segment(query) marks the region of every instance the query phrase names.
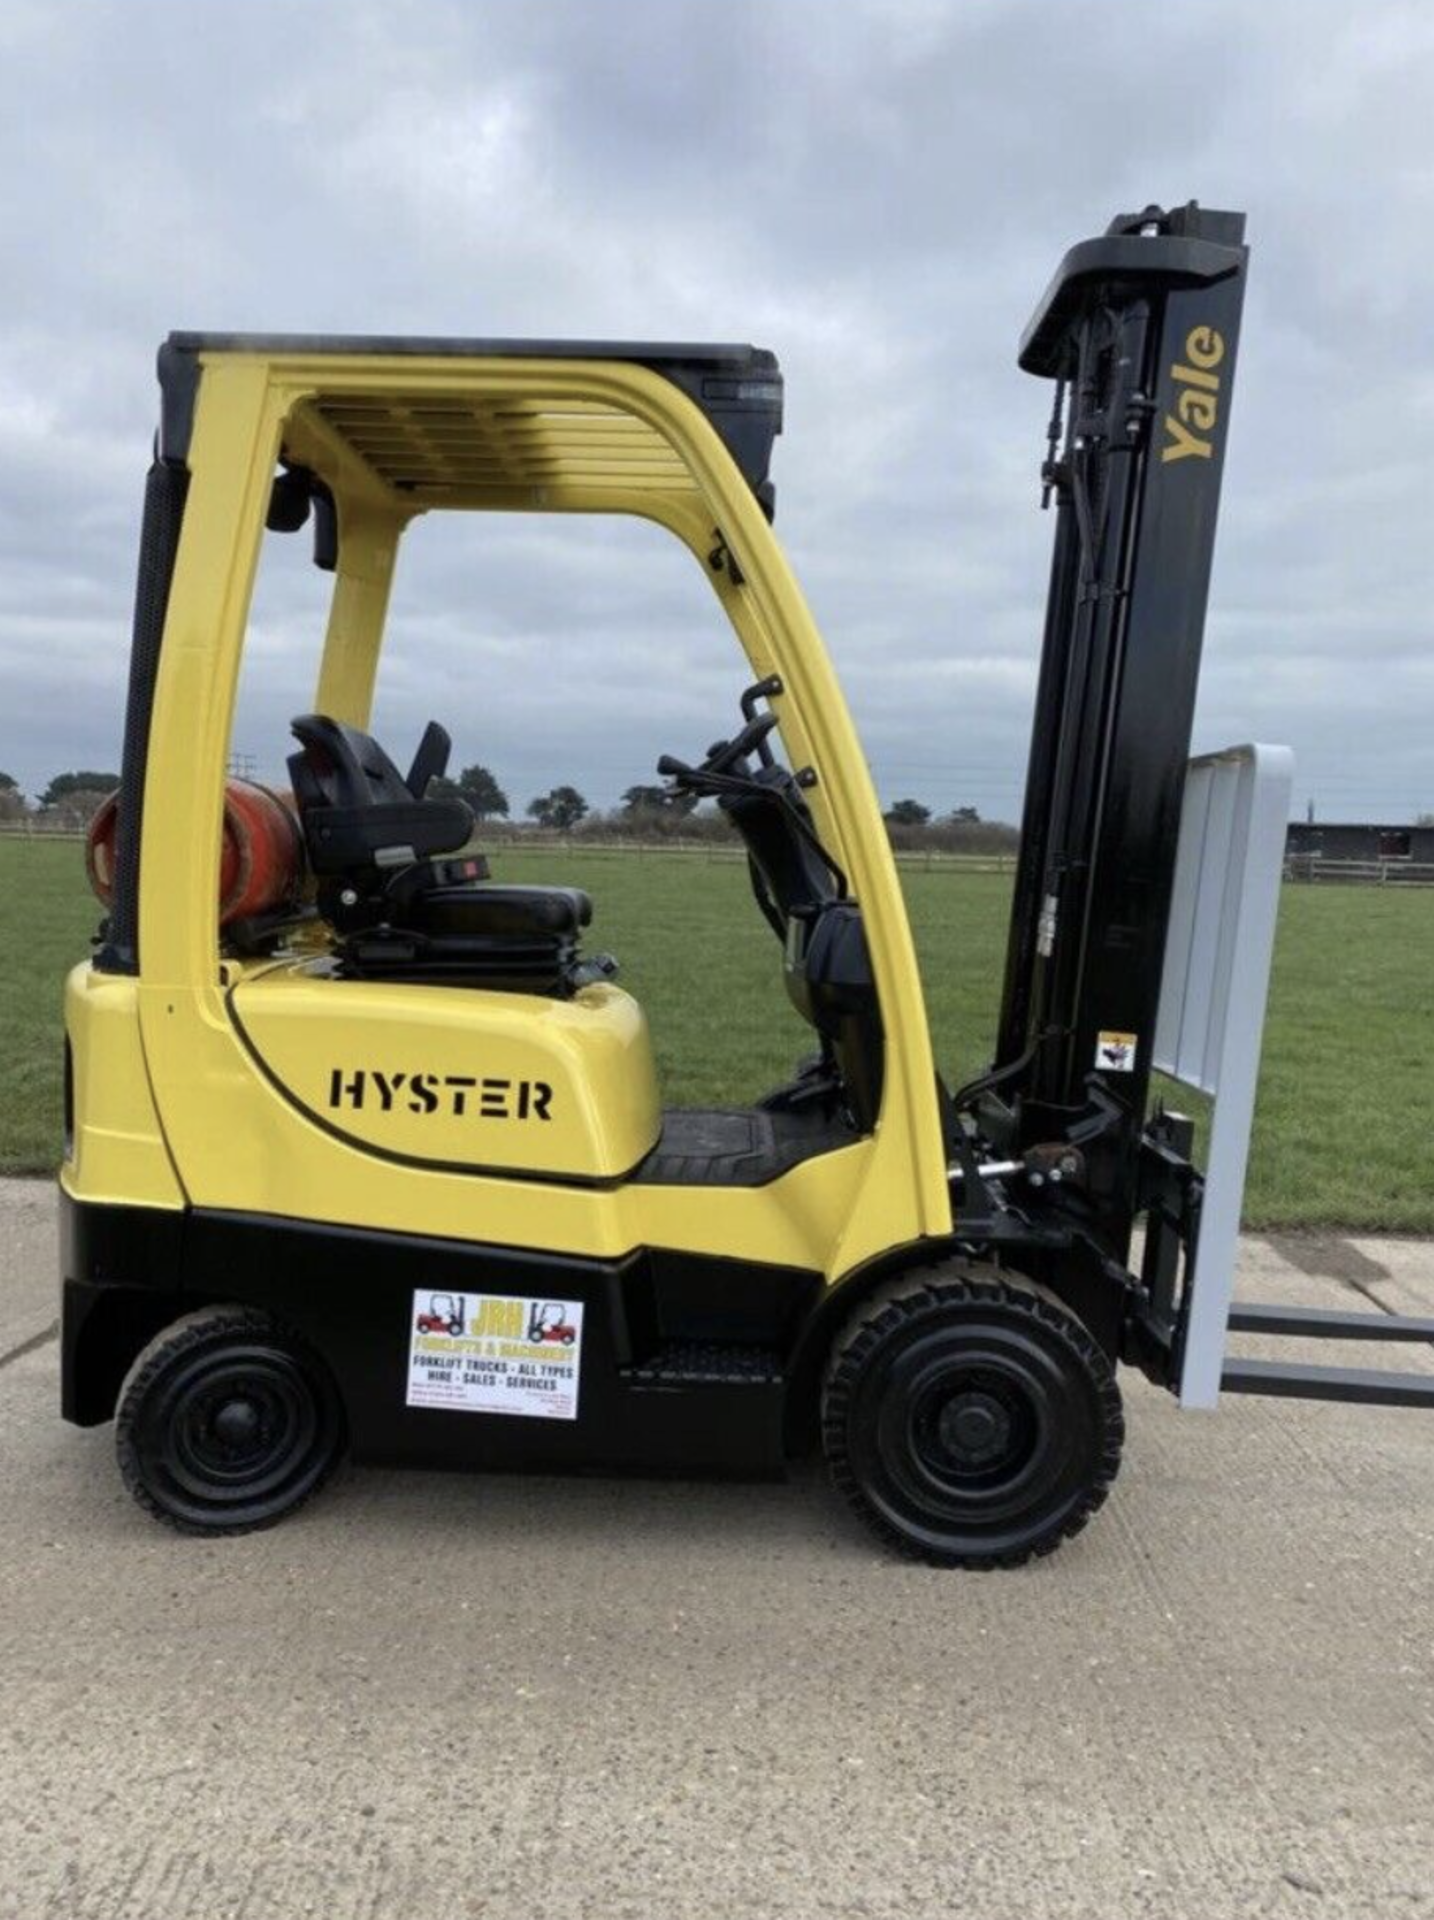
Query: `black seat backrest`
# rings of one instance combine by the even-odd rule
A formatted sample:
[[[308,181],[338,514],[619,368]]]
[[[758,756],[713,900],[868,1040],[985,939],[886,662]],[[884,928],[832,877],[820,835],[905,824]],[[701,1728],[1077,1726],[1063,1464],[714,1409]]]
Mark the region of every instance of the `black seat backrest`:
[[[403,804],[421,796],[413,793],[383,748],[372,736],[325,715],[313,714],[293,718],[292,730],[304,749],[288,762],[298,800],[321,805],[354,807],[390,802]]]
[[[463,847],[474,829],[472,812],[460,798],[426,799],[424,790],[446,765],[449,743],[442,727],[429,723],[408,781],[404,779],[379,743],[368,734],[323,714],[297,716],[290,725],[302,748],[287,761],[311,864],[320,875],[356,874],[375,867],[386,869]]]

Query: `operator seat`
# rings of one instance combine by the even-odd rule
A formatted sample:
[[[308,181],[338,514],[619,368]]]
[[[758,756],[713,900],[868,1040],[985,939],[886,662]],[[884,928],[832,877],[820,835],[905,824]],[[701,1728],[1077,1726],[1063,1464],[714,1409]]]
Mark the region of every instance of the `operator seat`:
[[[372,736],[326,715],[308,713],[290,723],[302,749],[287,761],[310,865],[318,880],[318,908],[339,936],[339,960],[345,976],[462,983],[561,996],[617,970],[605,956],[580,961],[577,940],[593,914],[590,896],[575,888],[491,884],[483,858],[463,853],[475,825],[470,807],[459,797],[429,798],[428,787],[446,769],[451,743],[445,729],[430,721],[406,778]]]

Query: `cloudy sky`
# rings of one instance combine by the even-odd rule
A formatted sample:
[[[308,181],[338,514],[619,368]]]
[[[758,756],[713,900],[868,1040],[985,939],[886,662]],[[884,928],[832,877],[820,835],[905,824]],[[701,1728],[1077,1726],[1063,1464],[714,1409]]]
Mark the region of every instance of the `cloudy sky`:
[[[1203,747],[1251,737],[1289,741],[1299,754],[1298,797],[1325,817],[1403,818],[1434,805],[1434,9],[1422,4],[1022,4],[1017,0],[526,0],[522,3],[4,0],[0,34],[0,764],[32,791],[62,767],[116,765],[139,502],[155,408],[153,348],[171,327],[746,339],[777,350],[787,378],[787,425],[774,462],[782,534],[840,670],[882,792],[1012,818],[1018,809],[1051,526],[1034,508],[1048,389],[1014,368],[1020,329],[1064,247],[1150,199],[1246,208],[1253,255],[1197,735]],[[460,757],[491,763],[516,804],[561,778],[608,803],[665,749],[687,754],[725,730],[742,677],[735,649],[691,560],[651,528],[451,517],[418,523],[401,564],[376,725],[401,759],[430,712],[449,722]],[[277,772],[287,716],[307,703],[325,584],[291,540],[264,557],[234,748]]]

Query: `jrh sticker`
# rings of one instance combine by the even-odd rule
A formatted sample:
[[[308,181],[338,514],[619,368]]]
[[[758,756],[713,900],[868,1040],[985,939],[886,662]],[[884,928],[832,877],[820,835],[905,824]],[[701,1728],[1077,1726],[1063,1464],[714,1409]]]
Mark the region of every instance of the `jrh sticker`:
[[[408,1406],[554,1419],[576,1420],[581,1359],[583,1303],[545,1298],[418,1290],[413,1295],[407,1391]]]
[[[1097,1038],[1095,1068],[1111,1072],[1133,1072],[1136,1064],[1138,1036],[1133,1033],[1110,1031],[1099,1031]]]

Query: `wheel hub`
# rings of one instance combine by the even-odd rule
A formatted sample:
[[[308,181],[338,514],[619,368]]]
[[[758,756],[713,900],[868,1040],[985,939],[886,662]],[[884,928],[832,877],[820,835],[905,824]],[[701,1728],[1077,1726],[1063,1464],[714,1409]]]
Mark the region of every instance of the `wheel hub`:
[[[251,1451],[261,1438],[263,1424],[260,1410],[253,1400],[245,1397],[238,1397],[222,1402],[213,1415],[212,1427],[215,1438],[227,1449],[237,1452]]]
[[[260,1352],[233,1358],[221,1355],[201,1357],[177,1380],[169,1407],[168,1431],[162,1444],[167,1469],[189,1494],[208,1500],[233,1501],[254,1496],[285,1480],[312,1441],[315,1430],[315,1411],[301,1378],[283,1354]]]
[[[953,1459],[962,1465],[981,1466],[1000,1456],[1010,1445],[1012,1426],[1010,1414],[993,1395],[979,1390],[968,1390],[953,1395],[942,1409],[936,1424],[940,1442]]]
[[[1042,1447],[1047,1421],[1040,1385],[1008,1357],[993,1352],[932,1360],[920,1385],[913,1384],[910,1413],[903,1429],[908,1461],[928,1490],[942,1500],[978,1501],[987,1506],[1013,1496]],[[900,1446],[897,1427],[891,1428],[889,1445]],[[899,1452],[888,1455],[901,1471]]]

